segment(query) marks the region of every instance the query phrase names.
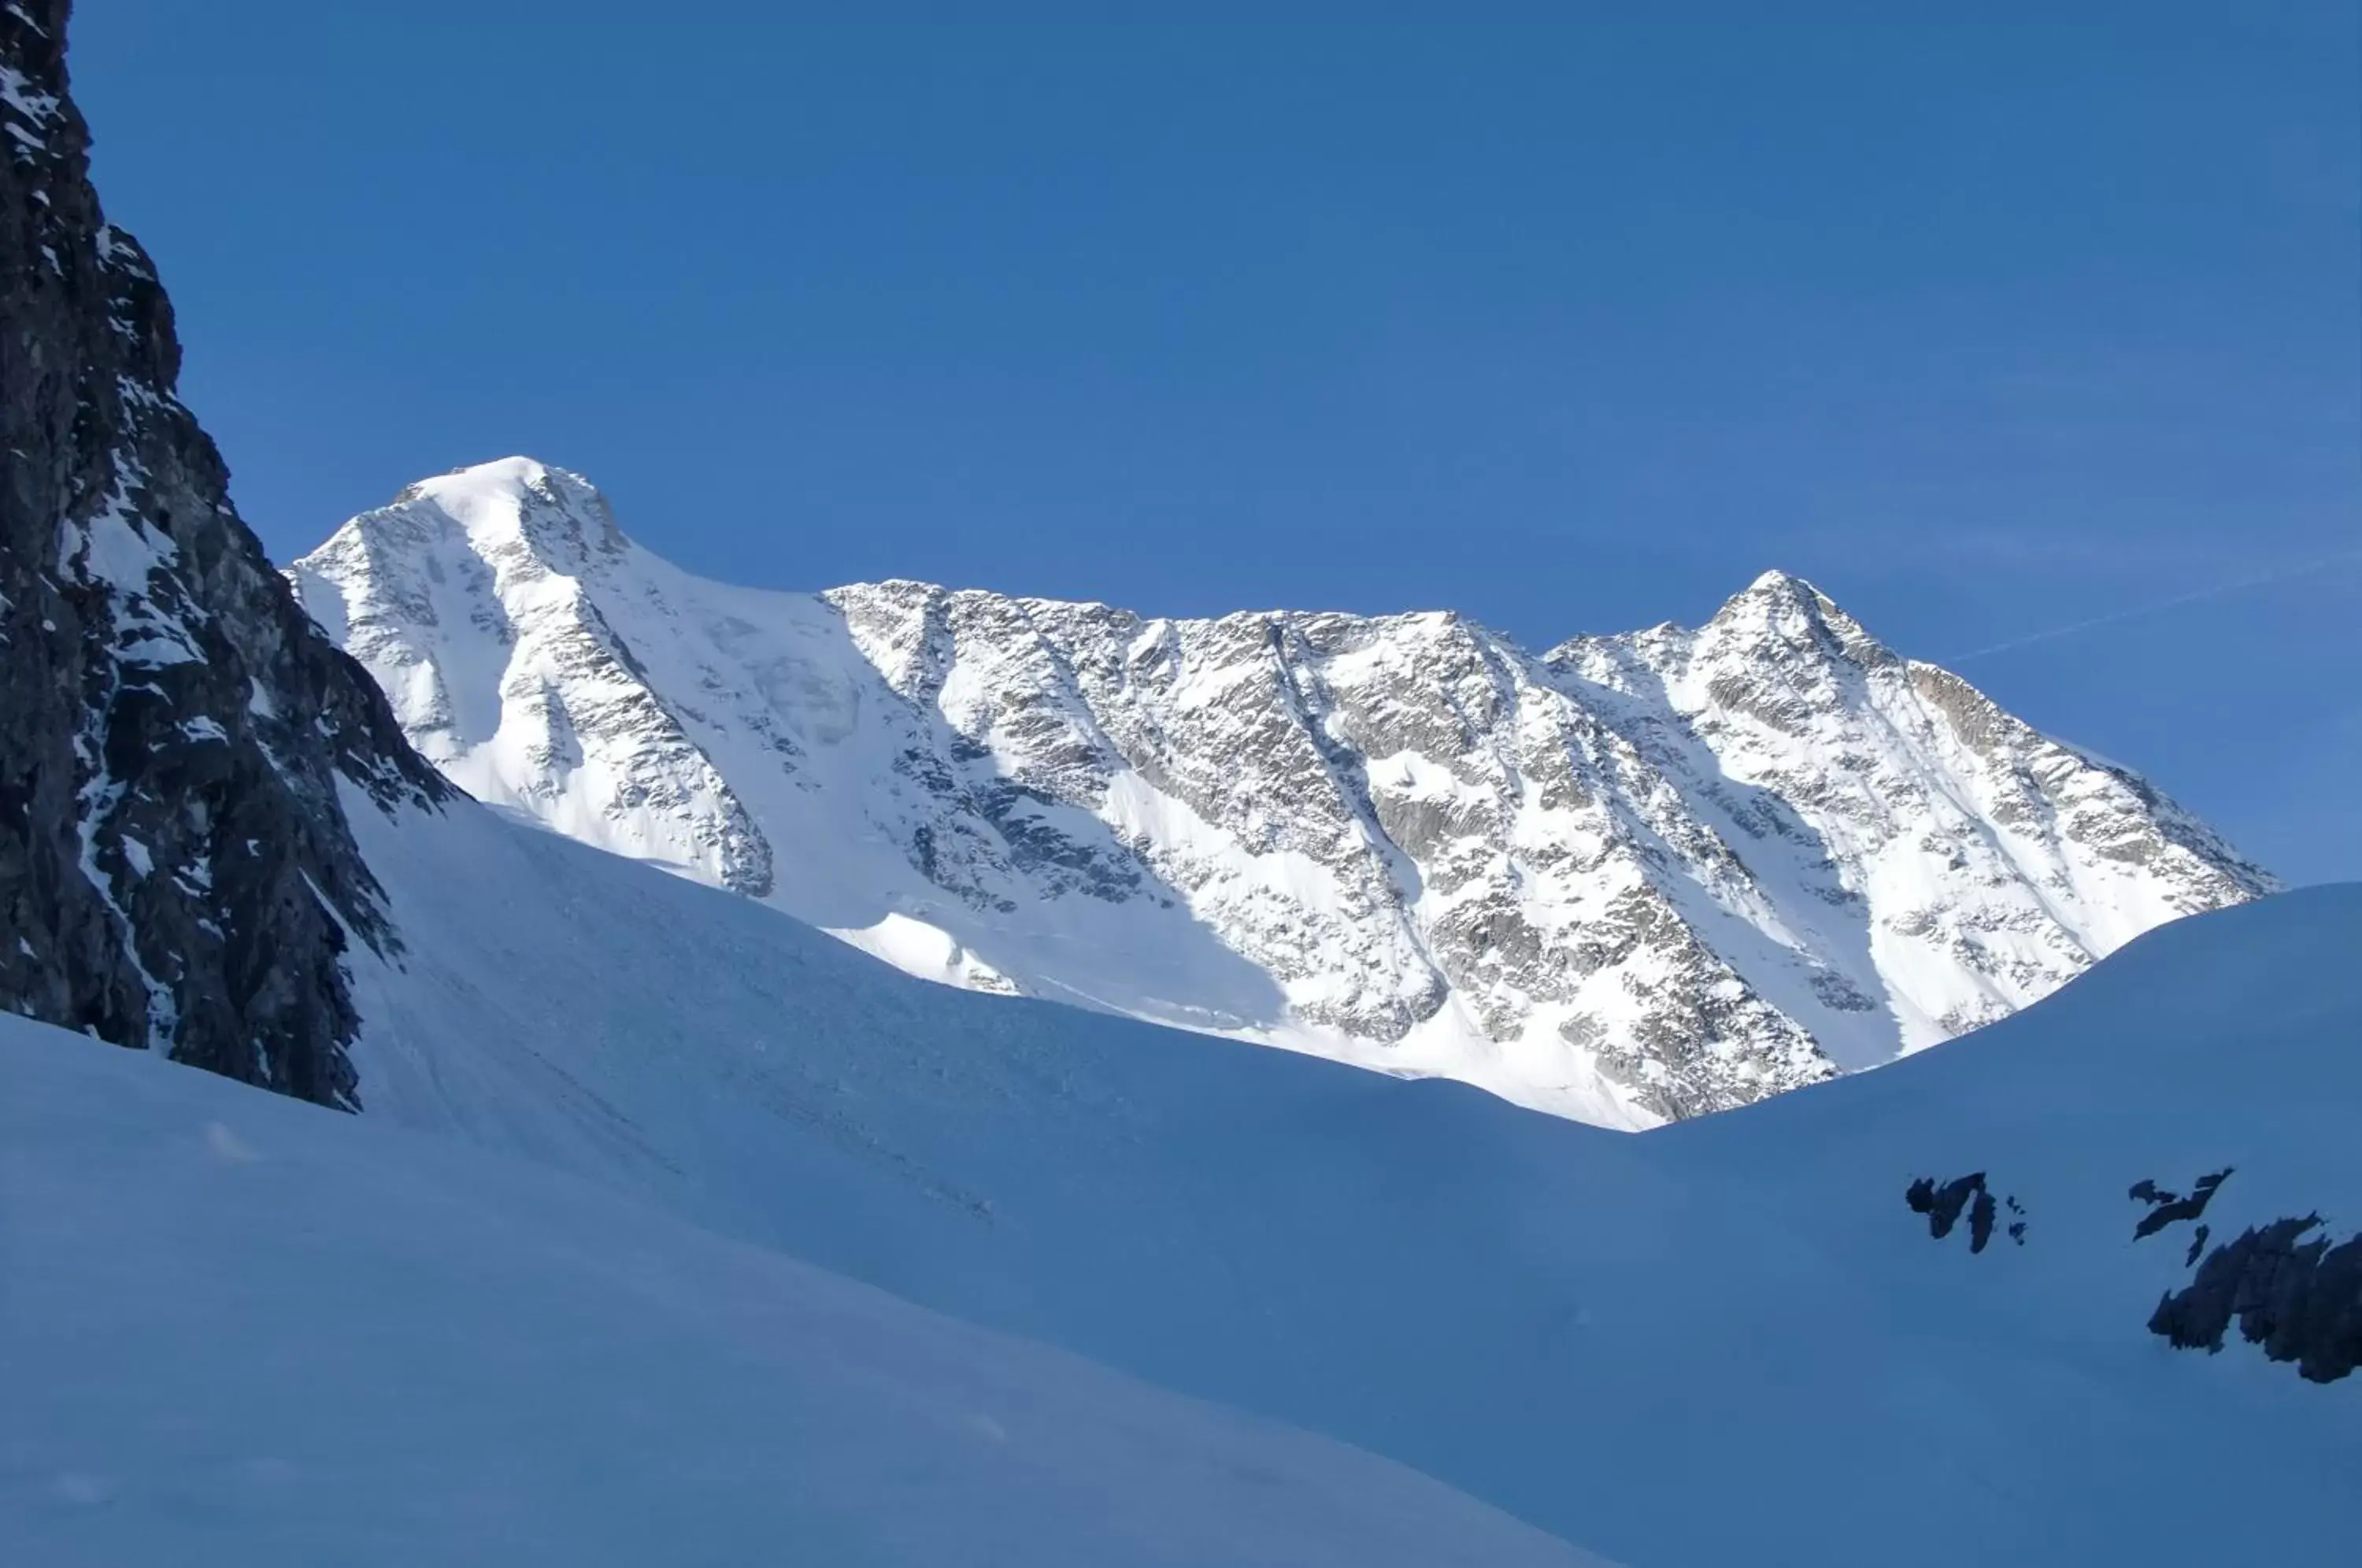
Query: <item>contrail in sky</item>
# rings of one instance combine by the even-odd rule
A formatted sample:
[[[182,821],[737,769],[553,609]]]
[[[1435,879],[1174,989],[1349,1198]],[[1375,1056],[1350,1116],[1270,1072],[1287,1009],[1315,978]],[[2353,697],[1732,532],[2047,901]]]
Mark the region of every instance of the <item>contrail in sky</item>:
[[[1952,665],[2140,617],[2296,578],[2329,566],[2362,558],[2362,548],[2355,548],[2241,579],[2212,585],[2179,595],[2022,635],[1948,658],[1940,662]]]

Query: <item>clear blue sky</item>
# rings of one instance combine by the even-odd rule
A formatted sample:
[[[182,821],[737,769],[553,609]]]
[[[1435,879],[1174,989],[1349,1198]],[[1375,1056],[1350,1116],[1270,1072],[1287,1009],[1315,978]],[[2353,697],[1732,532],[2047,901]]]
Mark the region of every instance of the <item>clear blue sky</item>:
[[[2351,0],[1972,5],[822,6],[484,0],[447,6],[308,0],[83,0],[73,62],[108,209],[158,255],[189,343],[183,392],[224,445],[245,513],[281,558],[421,474],[520,450],[588,472],[650,547],[709,575],[792,588],[895,574],[1191,614],[1249,607],[1459,608],[1530,642],[1704,614],[1768,565],[1806,573],[1903,651],[1959,668],[2034,723],[2141,767],[2294,880],[2362,877],[2362,76]]]

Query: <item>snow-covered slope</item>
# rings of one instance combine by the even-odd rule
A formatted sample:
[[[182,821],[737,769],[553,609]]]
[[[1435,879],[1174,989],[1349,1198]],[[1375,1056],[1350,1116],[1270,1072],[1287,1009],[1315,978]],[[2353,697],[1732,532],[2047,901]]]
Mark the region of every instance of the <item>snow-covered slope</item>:
[[[896,581],[804,596],[737,589],[688,576],[628,540],[586,480],[522,458],[426,480],[347,525],[290,572],[303,603],[381,680],[417,747],[468,790],[579,839],[770,902],[922,976],[1295,1046],[1400,1073],[1450,1076],[1576,1119],[1628,1127],[1730,1107],[1929,1044],[2025,1006],[2147,927],[2268,890],[2269,879],[2136,777],[2034,734],[1950,674],[1891,655],[1805,582],[1768,574],[1700,629],[1575,641],[1540,658],[1459,617],[1262,613],[1197,622]]]
[[[0,1173],[6,1179],[8,1283],[1,1287],[0,1562],[50,1568],[138,1562],[273,1564],[941,1564],[1578,1566],[1597,1561],[1408,1470],[1352,1449],[1158,1391],[1059,1353],[967,1326],[582,1184],[437,1140],[353,1121],[12,1018],[0,1018]]]
[[[2188,1225],[2136,1242],[2135,1182],[2184,1192],[2202,1173],[2236,1167],[2205,1218],[2221,1243],[2249,1224],[2318,1210],[2341,1240],[2361,1221],[2362,889],[2310,889],[2173,925],[2143,938],[2059,994],[1961,1043],[1764,1105],[1633,1139],[1522,1110],[1462,1085],[1349,1072],[1303,1055],[920,982],[752,902],[458,804],[438,812],[352,812],[408,948],[398,967],[355,955],[362,1121],[400,1122],[534,1158],[970,1322],[1054,1345],[1154,1385],[1353,1443],[1614,1559],[1667,1568],[1763,1561],[1834,1565],[2351,1561],[2362,1549],[2343,1473],[2362,1435],[2361,1383],[2314,1386],[2237,1341],[2217,1357],[2175,1352],[2146,1327],[2162,1292],[2190,1284]],[[1933,1241],[1905,1188],[1980,1172],[2023,1212],[2025,1244]]]

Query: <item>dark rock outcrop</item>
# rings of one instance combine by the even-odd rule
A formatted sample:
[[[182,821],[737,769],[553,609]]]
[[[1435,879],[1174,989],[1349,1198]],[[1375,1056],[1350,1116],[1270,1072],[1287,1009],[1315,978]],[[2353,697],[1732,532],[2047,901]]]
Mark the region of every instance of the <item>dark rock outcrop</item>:
[[[1999,1207],[1982,1171],[1940,1184],[1931,1177],[1918,1177],[1906,1187],[1905,1201],[1912,1211],[1928,1216],[1931,1237],[1940,1241],[1951,1232],[1965,1208],[1970,1220],[1970,1253],[1981,1253],[1990,1241],[1998,1218]],[[2007,1233],[2019,1246],[2024,1244],[2026,1227],[2022,1218],[2007,1226]],[[2004,1200],[2012,1215],[2024,1216],[2024,1209],[2013,1195]]]
[[[356,1077],[344,1051],[357,1026],[341,958],[349,936],[385,949],[392,941],[378,887],[356,849],[338,794],[341,779],[385,808],[445,800],[451,789],[410,750],[374,682],[315,628],[230,504],[222,458],[174,392],[180,357],[170,304],[144,250],[105,219],[87,175],[88,128],[68,95],[63,48],[68,0],[14,0],[0,14],[0,1006],[327,1105],[357,1106]]]
[[[2326,1236],[2310,1236],[2323,1223],[2318,1215],[2282,1219],[2251,1229],[2206,1255],[2189,1286],[2164,1295],[2147,1326],[2177,1347],[2221,1351],[2228,1326],[2236,1319],[2242,1337],[2275,1362],[2294,1362],[2301,1376],[2321,1384],[2342,1378],[2362,1364],[2362,1235],[2333,1246]]]
[[[2200,1219],[2223,1182],[2234,1173],[2235,1167],[2226,1166],[2223,1170],[2200,1176],[2187,1196],[2158,1187],[2152,1179],[2143,1179],[2129,1189],[2128,1197],[2150,1206],[2150,1212],[2137,1222],[2134,1239],[2140,1240],[2155,1234],[2173,1223]]]

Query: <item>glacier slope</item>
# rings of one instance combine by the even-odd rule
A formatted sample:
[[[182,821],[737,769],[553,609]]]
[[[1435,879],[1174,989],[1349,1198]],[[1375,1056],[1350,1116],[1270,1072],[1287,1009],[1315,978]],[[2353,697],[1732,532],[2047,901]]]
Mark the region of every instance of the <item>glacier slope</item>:
[[[975,1329],[578,1182],[445,1141],[347,1119],[11,1017],[0,1019],[0,1165],[8,1271],[0,1303],[7,1414],[0,1425],[0,1559],[15,1563],[469,1564],[982,1563],[1555,1565],[1598,1561],[1383,1459],[1149,1388],[1057,1352]]]
[[[2236,1165],[2210,1218],[2219,1229],[2317,1208],[2343,1234],[2362,1216],[2362,1163],[2349,1132],[2362,1109],[2362,888],[2312,889],[2176,924],[2141,938],[2063,992],[1963,1042],[1765,1105],[1632,1139],[1527,1112],[1462,1085],[1351,1073],[1307,1057],[1053,1005],[923,984],[750,902],[458,804],[439,814],[354,812],[410,948],[399,970],[356,959],[364,1113],[546,1160],[958,1318],[1054,1344],[1153,1384],[1356,1444],[1610,1556],[1670,1568],[1747,1561],[1932,1564],[2336,1560],[2362,1549],[2341,1471],[2362,1435],[2353,1384],[2316,1388],[2238,1345],[2217,1358],[2173,1353],[2144,1327],[2161,1292],[2187,1279],[2179,1236],[2135,1242],[2127,1187]],[[1984,1171],[2030,1213],[2025,1246],[1937,1245],[1902,1199],[1907,1182]]]
[[[1945,1039],[2032,1002],[2143,929],[2267,891],[2271,881],[2141,780],[2036,734],[1943,670],[1896,657],[1806,583],[1770,573],[1701,628],[1576,640],[1540,658],[1457,616],[1265,613],[1193,622],[898,581],[800,595],[737,589],[687,575],[626,538],[602,498],[580,477],[517,458],[426,480],[347,525],[289,571],[303,603],[385,687],[412,741],[468,790],[573,836],[767,901],[923,977],[1292,1046],[1395,1072],[1451,1077],[1573,1118],[1629,1128],[1744,1103]]]

